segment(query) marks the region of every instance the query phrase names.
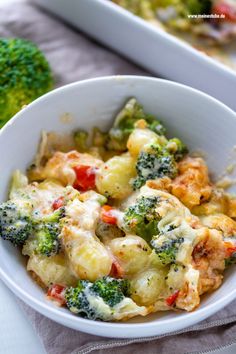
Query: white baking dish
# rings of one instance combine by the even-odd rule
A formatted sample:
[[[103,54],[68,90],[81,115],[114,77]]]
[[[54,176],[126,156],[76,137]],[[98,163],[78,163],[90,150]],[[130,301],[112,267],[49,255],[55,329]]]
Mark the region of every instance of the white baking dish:
[[[125,10],[108,0],[62,0],[33,0],[33,1],[54,13],[91,36],[146,68],[157,75],[186,84],[203,91],[219,99],[236,111],[236,72],[201,53],[177,38],[162,31],[150,24]]]

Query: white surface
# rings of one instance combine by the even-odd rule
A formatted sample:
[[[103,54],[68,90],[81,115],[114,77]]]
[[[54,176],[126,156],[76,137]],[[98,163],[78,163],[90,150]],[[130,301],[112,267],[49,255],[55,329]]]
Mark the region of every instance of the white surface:
[[[5,285],[0,281],[0,299],[1,303],[0,310],[0,317],[1,321],[0,330],[0,354],[46,354],[42,345],[39,339],[35,333],[31,325],[15,301],[15,297]]]
[[[103,43],[114,49],[156,74],[201,90],[219,99],[235,110],[236,110],[236,101],[235,97],[236,85],[236,72],[232,70],[203,54],[184,42],[160,30],[151,24],[137,17],[108,0],[70,0],[70,7],[67,0],[33,0]]]
[[[111,123],[112,117],[130,96],[135,96],[144,105],[144,109],[148,112],[162,118],[169,133],[182,138],[191,149],[201,148],[208,153],[207,159],[211,170],[220,173],[227,165],[227,157],[235,144],[236,114],[225,106],[210,97],[192,89],[181,85],[162,80],[129,76],[125,77],[113,77],[90,80],[69,85],[51,92],[35,101],[16,115],[0,132],[0,151],[4,151],[0,161],[1,178],[0,183],[0,201],[5,199],[9,179],[12,172],[17,167],[24,170],[35,154],[41,130],[53,130],[64,132],[77,128],[89,129],[96,124],[102,129]],[[226,305],[236,297],[236,274],[231,268],[226,275],[223,285],[215,292],[203,300],[200,308],[191,313],[177,313],[154,314],[148,317],[134,319],[130,322],[124,323],[105,323],[86,320],[70,314],[68,310],[55,307],[52,303],[45,301],[45,295],[28,275],[23,261],[17,249],[0,239],[0,274],[8,286],[22,299],[36,310],[56,321],[69,327],[97,335],[115,337],[139,337],[155,335],[173,331],[189,326],[211,315]],[[68,111],[73,116],[70,124],[63,123],[59,116]]]

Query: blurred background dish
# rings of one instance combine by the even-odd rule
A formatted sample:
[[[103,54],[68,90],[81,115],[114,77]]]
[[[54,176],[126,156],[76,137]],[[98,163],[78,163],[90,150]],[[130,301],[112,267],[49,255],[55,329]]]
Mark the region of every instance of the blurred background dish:
[[[121,6],[129,11],[151,23],[161,29],[187,41],[195,48],[236,70],[236,64],[230,55],[230,45],[236,42],[236,4],[234,0],[144,0],[111,0],[115,3]]]
[[[126,10],[109,0],[95,0],[91,1],[83,0],[71,0],[69,6],[67,0],[32,0],[36,3],[46,9],[113,49],[157,75],[169,79],[188,85],[201,90],[209,94],[222,101],[236,111],[235,89],[236,87],[236,71],[225,65],[213,59],[203,52],[194,48],[185,41],[179,39]],[[230,44],[229,53],[230,61],[236,62],[236,54],[235,43],[232,43],[232,49]]]

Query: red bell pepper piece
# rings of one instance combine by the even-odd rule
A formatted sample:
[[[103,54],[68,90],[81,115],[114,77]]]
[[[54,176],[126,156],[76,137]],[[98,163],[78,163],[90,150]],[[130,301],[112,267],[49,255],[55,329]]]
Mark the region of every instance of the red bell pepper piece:
[[[118,278],[123,278],[124,276],[124,271],[123,269],[117,260],[114,258],[111,268],[109,276],[110,275],[111,277]]]
[[[60,208],[64,205],[64,198],[62,197],[60,197],[54,201],[52,205],[53,210],[56,210]]]
[[[76,176],[76,180],[74,183],[73,187],[81,191],[86,191],[90,189],[94,189],[95,187],[96,168],[92,167],[93,166],[82,165],[78,165],[73,168],[75,172]]]
[[[179,294],[179,290],[175,292],[166,299],[166,304],[169,306],[173,306],[176,301]]]
[[[117,224],[117,220],[116,216],[113,215],[112,212],[114,209],[114,208],[108,205],[104,205],[101,210],[101,220],[106,223],[114,225]]]
[[[61,306],[65,304],[66,303],[65,296],[64,297],[66,287],[59,284],[54,284],[49,288],[47,293],[47,297],[55,301]]]

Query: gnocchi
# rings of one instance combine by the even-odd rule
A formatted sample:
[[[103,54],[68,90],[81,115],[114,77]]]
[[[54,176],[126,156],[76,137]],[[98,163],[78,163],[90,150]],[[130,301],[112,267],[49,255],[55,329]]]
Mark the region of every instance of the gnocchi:
[[[144,269],[148,266],[149,262],[149,257],[151,250],[147,243],[141,237],[132,235],[126,235],[125,237],[113,239],[109,244],[109,247],[112,253],[117,259],[123,268],[126,275],[130,276]]]
[[[165,279],[167,272],[165,269],[149,269],[136,275],[131,281],[131,297],[137,304],[147,306],[155,304],[158,299],[164,295],[166,286]]]
[[[96,186],[99,192],[104,195],[117,199],[123,199],[128,195],[132,193],[131,179],[136,175],[135,166],[135,159],[128,154],[124,154],[122,155],[113,157],[104,163],[100,168],[96,178]]]

